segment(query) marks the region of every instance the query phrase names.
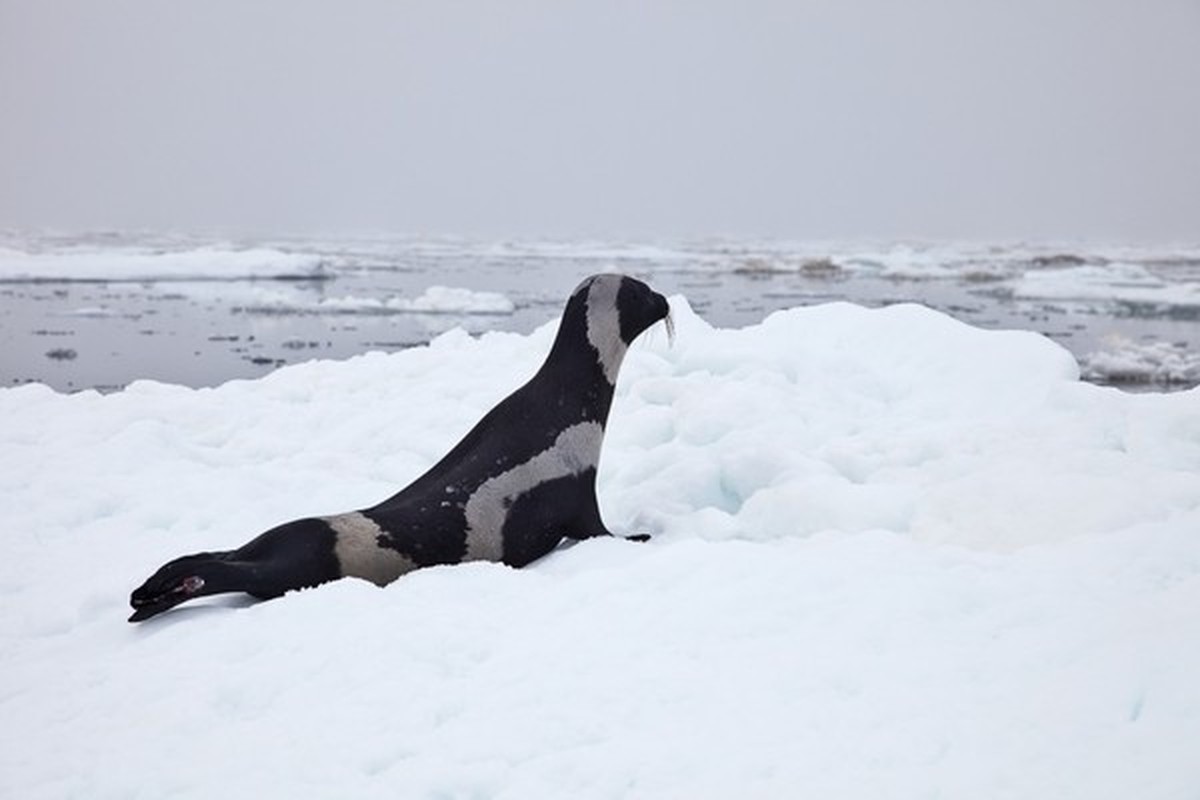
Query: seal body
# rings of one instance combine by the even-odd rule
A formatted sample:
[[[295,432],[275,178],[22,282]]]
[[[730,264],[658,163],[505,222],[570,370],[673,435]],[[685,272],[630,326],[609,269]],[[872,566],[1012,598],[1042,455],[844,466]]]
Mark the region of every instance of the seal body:
[[[623,275],[603,274],[587,278],[569,297],[552,349],[536,375],[488,412],[446,456],[411,484],[379,504],[353,512],[293,521],[269,530],[236,550],[195,554],[168,562],[131,595],[132,622],[147,619],[189,599],[224,592],[245,592],[265,599],[352,575],[384,586],[407,572],[425,566],[485,559],[521,567],[554,550],[564,537],[578,539],[612,535],[601,521],[595,491],[596,473],[614,386],[627,347],[642,331],[668,316],[668,301],[642,282]]]

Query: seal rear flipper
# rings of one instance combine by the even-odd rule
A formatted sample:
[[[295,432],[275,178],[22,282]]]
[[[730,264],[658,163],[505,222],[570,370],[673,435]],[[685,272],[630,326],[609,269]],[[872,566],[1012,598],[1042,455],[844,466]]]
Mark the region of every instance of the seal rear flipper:
[[[281,595],[287,589],[280,587],[266,575],[259,564],[232,560],[233,552],[197,554],[180,558],[167,563],[131,594],[130,603],[135,610],[128,621],[137,622],[148,619],[191,599],[218,594],[244,592],[261,599],[267,599]]]
[[[643,533],[627,535],[618,535],[609,530],[604,524],[600,517],[596,502],[593,498],[592,502],[586,504],[575,524],[565,531],[564,535],[569,539],[580,540],[601,537],[609,537],[623,539],[628,541],[643,542],[649,541],[651,535]]]
[[[602,529],[598,531],[593,530],[585,534],[573,531],[566,534],[567,538],[575,540],[581,540],[600,537],[609,537],[623,539],[627,541],[638,542],[646,542],[651,539],[651,535],[645,533],[625,535],[617,535],[606,529]]]
[[[128,620],[130,622],[139,622],[148,619],[172,608],[190,598],[186,597],[153,600],[141,603],[130,601],[135,610]]]
[[[178,558],[164,565],[131,594],[130,603],[135,610],[128,621],[133,622],[143,621],[195,597],[237,590],[236,586],[230,586],[230,572],[225,561],[229,554],[224,552],[211,553],[200,553]]]

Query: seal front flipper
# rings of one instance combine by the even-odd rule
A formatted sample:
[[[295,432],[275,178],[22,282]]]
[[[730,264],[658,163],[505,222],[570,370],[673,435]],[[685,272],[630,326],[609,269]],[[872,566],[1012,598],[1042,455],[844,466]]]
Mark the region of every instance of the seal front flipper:
[[[564,534],[568,539],[581,540],[600,537],[612,537],[637,542],[645,542],[650,540],[650,534],[636,534],[620,536],[611,532],[603,523],[593,500],[588,510],[583,516],[583,520]]]
[[[585,487],[576,500],[579,506],[577,514],[573,524],[563,533],[567,538],[579,540],[601,537],[616,537],[603,522],[600,516],[596,495],[595,484],[595,470],[593,467],[586,476]]]
[[[591,528],[586,531],[581,530],[571,531],[566,534],[566,538],[577,540],[581,540],[600,537],[609,537],[623,539],[627,541],[640,542],[646,542],[651,539],[651,535],[645,533],[619,536],[613,533],[602,526],[598,528]]]

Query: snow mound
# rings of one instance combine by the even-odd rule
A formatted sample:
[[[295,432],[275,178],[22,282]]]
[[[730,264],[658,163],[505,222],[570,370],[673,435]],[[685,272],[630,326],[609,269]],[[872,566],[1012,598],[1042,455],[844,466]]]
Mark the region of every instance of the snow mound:
[[[554,337],[551,324],[530,335],[449,333],[422,348],[284,368],[262,379],[197,390],[140,381],[121,393],[61,395],[39,385],[0,390],[0,490],[7,528],[0,577],[1,794],[24,798],[99,797],[790,797],[1186,798],[1200,783],[1195,747],[1200,726],[1200,391],[1136,396],[1077,382],[1078,368],[1063,349],[1036,334],[979,331],[916,305],[870,310],[843,304],[788,310],[744,330],[712,329],[675,297],[676,345],[655,328],[632,348],[620,379],[599,476],[600,503],[612,529],[655,533],[649,544],[594,540],[563,549],[522,571],[485,563],[418,571],[383,590],[352,579],[255,606],[238,597],[179,609],[140,627],[126,624],[128,592],[163,561],[186,552],[235,546],[279,521],[376,503],[428,468],[495,402],[534,373]]]
[[[171,281],[265,279],[317,279],[330,277],[324,259],[314,254],[291,253],[264,247],[229,249],[213,246],[156,251],[139,248],[92,250],[82,248],[32,253],[0,246],[0,282],[45,281]]]

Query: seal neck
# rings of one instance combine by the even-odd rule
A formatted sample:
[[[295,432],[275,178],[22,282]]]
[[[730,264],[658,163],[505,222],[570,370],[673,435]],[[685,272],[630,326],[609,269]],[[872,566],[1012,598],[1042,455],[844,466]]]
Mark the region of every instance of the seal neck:
[[[615,387],[608,381],[599,363],[595,358],[581,359],[578,353],[569,352],[559,359],[553,351],[532,380],[538,385],[539,405],[543,411],[550,412],[561,409],[564,420],[591,420],[605,424],[612,402]]]
[[[564,421],[589,420],[605,424],[614,394],[614,383],[624,356],[624,347],[611,351],[611,360],[605,365],[601,355],[588,339],[584,320],[569,316],[564,318],[550,352],[533,380],[540,385],[538,393],[543,411],[561,410]]]

